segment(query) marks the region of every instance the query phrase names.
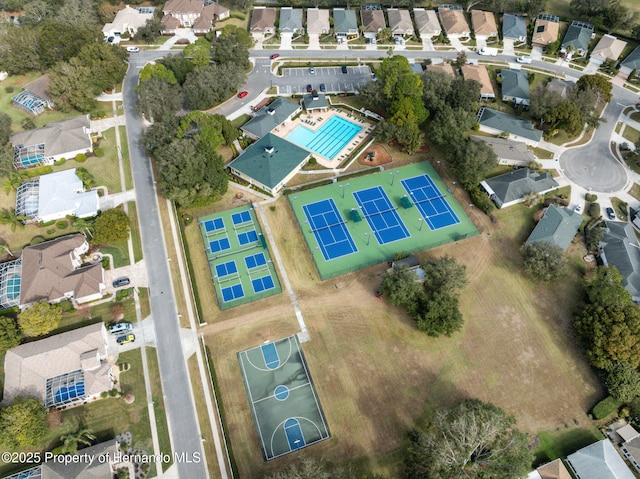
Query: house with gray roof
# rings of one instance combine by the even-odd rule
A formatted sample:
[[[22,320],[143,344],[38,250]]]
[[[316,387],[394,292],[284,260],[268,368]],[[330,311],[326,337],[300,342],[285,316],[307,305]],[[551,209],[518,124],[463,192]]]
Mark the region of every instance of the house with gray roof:
[[[350,38],[354,38],[359,35],[356,14],[354,10],[341,8],[333,8],[334,30],[336,37]]]
[[[604,439],[579,450],[567,457],[568,464],[575,476],[579,479],[634,479],[635,477],[609,439]]]
[[[594,35],[594,26],[588,23],[573,20],[564,37],[561,47],[561,52],[567,53],[569,57],[574,56],[584,56],[589,48],[589,43]]]
[[[228,166],[232,174],[234,174],[272,194],[276,193],[286,186],[287,182],[296,175],[308,160],[312,153],[270,132],[255,143],[251,145],[237,158],[231,162]]]
[[[535,129],[533,123],[509,114],[488,108],[484,107],[479,110],[478,119],[481,131],[497,135],[507,132],[509,139],[520,141],[534,147],[538,145],[542,138],[542,131]]]
[[[640,46],[638,46],[621,62],[620,67],[620,71],[624,74],[628,75],[634,70],[640,69]]]
[[[536,159],[535,154],[529,149],[525,143],[510,140],[505,138],[481,136],[472,136],[473,141],[482,141],[494,151],[498,159],[499,164],[506,165],[526,167]]]
[[[533,193],[538,194],[543,194],[558,187],[558,184],[549,173],[545,172],[540,173],[527,168],[523,168],[482,181],[481,186],[499,208],[507,207],[524,201],[525,196]]]
[[[525,70],[501,69],[502,82],[501,86],[502,90],[502,101],[513,101],[515,105],[522,105],[529,106],[530,102],[530,94],[528,76],[528,72]]]
[[[305,94],[302,99],[302,104],[307,111],[312,111],[316,110],[325,111],[330,107],[329,97],[322,93],[312,93],[310,94]]]
[[[629,423],[615,431],[624,441],[621,447],[621,451],[626,460],[634,467],[636,471],[640,473],[640,434]]]
[[[413,13],[417,31],[421,39],[430,39],[435,36],[439,36],[441,34],[442,30],[437,13],[433,10],[426,10],[423,8],[414,8]]]
[[[565,207],[560,207],[556,205],[551,205],[545,209],[543,217],[536,225],[526,242],[532,244],[540,242],[546,242],[559,247],[566,251],[576,234],[583,219],[582,215]]]
[[[292,35],[304,32],[303,31],[303,23],[302,19],[303,15],[303,10],[299,8],[285,7],[281,7],[280,11],[279,28],[281,34],[287,34]]]
[[[409,35],[413,35],[414,29],[409,10],[403,9],[390,8],[386,10],[389,22],[389,28],[391,29],[392,35],[402,37]]]
[[[300,105],[279,96],[270,104],[262,108],[255,112],[254,117],[243,125],[241,129],[246,136],[254,139],[258,139],[291,120],[294,115],[301,111]]]
[[[518,15],[505,13],[503,17],[503,38],[507,39],[511,39],[517,42],[525,42],[527,39],[527,26],[525,17]]]
[[[615,266],[623,277],[622,284],[631,295],[634,302],[640,303],[640,247],[638,244],[633,227],[631,223],[614,221],[605,221],[604,236],[599,245],[600,257],[602,260],[603,264]]]

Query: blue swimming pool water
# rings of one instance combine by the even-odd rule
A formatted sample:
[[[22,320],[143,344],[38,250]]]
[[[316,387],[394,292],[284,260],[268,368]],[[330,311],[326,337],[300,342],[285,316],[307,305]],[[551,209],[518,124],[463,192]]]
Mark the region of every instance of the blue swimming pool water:
[[[333,159],[362,129],[362,127],[343,118],[333,115],[320,129],[314,131],[302,125],[297,127],[286,136],[288,140],[301,146],[327,159]]]

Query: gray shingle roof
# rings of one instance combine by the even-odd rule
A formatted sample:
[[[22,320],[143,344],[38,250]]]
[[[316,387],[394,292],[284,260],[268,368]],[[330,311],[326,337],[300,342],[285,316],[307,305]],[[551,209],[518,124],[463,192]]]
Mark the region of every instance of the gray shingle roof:
[[[310,155],[308,151],[278,136],[269,133],[247,148],[239,157],[229,164],[230,167],[254,179],[260,183],[270,188],[274,188],[305,160]]]
[[[528,149],[526,144],[507,139],[482,136],[472,136],[471,138],[477,141],[482,141],[494,151],[499,160],[501,159],[521,163],[528,165],[531,161],[535,160],[535,156],[533,152]]]
[[[502,81],[502,95],[505,96],[513,97],[524,100],[530,100],[530,95],[528,78],[528,74],[526,70],[501,69]]]
[[[270,104],[262,108],[256,112],[254,117],[242,126],[241,129],[259,138],[270,132],[285,121],[295,112],[301,107],[299,105],[281,97],[279,97]]]
[[[305,109],[309,110],[327,108],[329,107],[329,103],[325,94],[321,93],[315,94],[317,95],[311,94],[305,94],[303,97],[303,102]]]
[[[115,439],[80,450],[72,455],[85,455],[94,459],[103,458],[110,458],[110,460],[96,460],[92,461],[80,460],[77,463],[72,460],[66,462],[47,461],[42,464],[42,477],[49,479],[95,479],[113,477],[112,466],[114,459],[120,455],[120,449],[118,443]]]
[[[535,129],[531,122],[505,113],[487,108],[482,108],[479,113],[479,123],[483,126],[495,129],[538,142],[542,139],[542,131]]]
[[[634,475],[625,464],[622,458],[608,439],[605,439],[596,443],[590,445],[568,456],[567,458],[570,464],[580,479],[634,479]]]
[[[592,34],[594,33],[594,29],[593,25],[583,22],[573,21],[569,27],[562,42],[561,47],[565,50],[570,44],[576,51],[578,50],[587,51],[588,49]]]
[[[280,28],[281,33],[293,33],[299,30],[302,30],[303,23],[302,20],[302,9],[296,8],[290,8],[282,7],[280,11],[279,30]]]
[[[334,22],[334,31],[338,34],[353,34],[358,32],[357,23],[356,14],[354,10],[348,9],[338,8],[334,8],[333,12]]]
[[[565,252],[575,236],[582,221],[583,216],[565,207],[559,207],[556,205],[550,205],[546,210],[543,217],[537,224],[527,240],[526,243],[548,242],[555,246],[560,246]]]
[[[635,300],[640,297],[640,247],[637,240],[631,223],[612,221],[605,221],[606,226],[603,239],[600,244],[601,249],[604,257],[603,259],[607,264],[615,266],[623,277],[622,284]]]
[[[90,123],[88,115],[80,116],[57,122],[51,123],[42,127],[17,133],[11,136],[11,144],[15,147],[19,145],[29,146],[41,144],[45,144],[45,156],[55,156],[79,150],[92,148],[92,142],[90,136]]]
[[[630,69],[636,69],[640,68],[640,46],[634,49],[621,63],[621,67],[626,67]]]
[[[484,181],[493,191],[498,200],[503,204],[510,203],[518,200],[531,193],[540,193],[558,187],[558,183],[546,172],[540,173],[533,171],[528,168],[524,168],[491,178]]]
[[[505,38],[518,39],[523,37],[526,38],[527,36],[527,32],[526,21],[524,17],[511,14],[504,14],[503,21],[503,37]]]

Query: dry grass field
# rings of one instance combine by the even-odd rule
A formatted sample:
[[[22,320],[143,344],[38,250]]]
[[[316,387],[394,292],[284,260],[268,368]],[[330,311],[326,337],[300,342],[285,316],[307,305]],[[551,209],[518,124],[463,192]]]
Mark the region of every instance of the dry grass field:
[[[386,270],[386,263],[323,282],[319,279],[286,199],[281,199],[265,210],[312,339],[302,345],[333,437],[298,453],[264,463],[235,353],[300,331],[287,294],[211,315],[212,322],[201,330],[212,353],[229,433],[240,478],[258,478],[306,455],[320,456],[336,462],[350,461],[362,468],[386,473],[389,477],[402,477],[402,460],[407,432],[429,409],[470,397],[491,401],[517,417],[520,428],[531,433],[589,423],[585,412],[601,397],[600,384],[583,359],[571,334],[570,318],[581,293],[580,279],[584,269],[581,244],[570,246],[571,268],[562,280],[550,286],[533,283],[522,275],[518,248],[533,227],[532,211],[519,205],[497,213],[499,221],[496,225],[474,213],[483,232],[480,236],[419,254],[422,259],[449,254],[467,266],[468,285],[461,294],[461,308],[466,320],[463,331],[450,338],[430,338],[419,332],[405,315],[373,295]]]

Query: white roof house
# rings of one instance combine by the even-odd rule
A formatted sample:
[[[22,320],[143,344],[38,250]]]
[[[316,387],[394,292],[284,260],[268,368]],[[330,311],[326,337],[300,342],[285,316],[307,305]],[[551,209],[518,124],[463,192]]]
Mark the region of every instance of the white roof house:
[[[141,27],[145,26],[147,21],[153,19],[154,16],[153,12],[149,13],[143,13],[139,10],[126,5],[125,8],[117,12],[113,22],[105,24],[102,30],[105,38],[119,36],[126,32],[131,36],[134,36]]]
[[[635,477],[620,455],[612,444],[607,438],[579,450],[567,457],[567,459],[571,468],[578,479],[635,479]]]

